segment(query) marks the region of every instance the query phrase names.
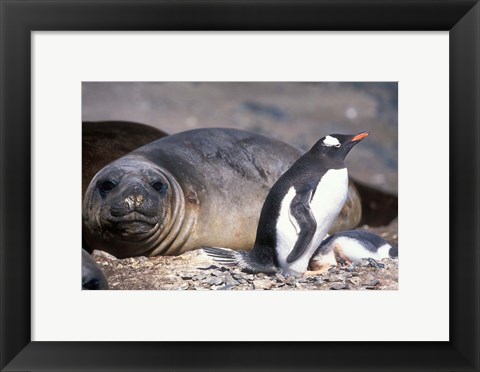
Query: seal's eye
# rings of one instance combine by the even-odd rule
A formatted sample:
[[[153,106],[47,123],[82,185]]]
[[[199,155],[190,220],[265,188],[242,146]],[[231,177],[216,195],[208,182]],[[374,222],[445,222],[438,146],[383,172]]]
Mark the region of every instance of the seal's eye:
[[[115,183],[109,180],[107,180],[102,182],[101,182],[99,186],[100,190],[100,191],[104,192],[108,192],[112,190],[116,185]]]
[[[164,183],[157,181],[152,184],[152,186],[155,190],[159,192],[163,192],[167,190],[167,185]]]

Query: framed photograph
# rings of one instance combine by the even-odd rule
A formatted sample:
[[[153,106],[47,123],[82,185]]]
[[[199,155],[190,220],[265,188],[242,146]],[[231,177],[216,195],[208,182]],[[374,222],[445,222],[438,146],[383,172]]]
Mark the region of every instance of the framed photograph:
[[[82,172],[84,264],[83,287],[89,289],[136,290],[293,290],[342,289],[397,290],[398,284],[398,82],[342,82],[248,81],[192,82],[84,81],[82,85]],[[300,191],[295,200],[284,193],[298,182],[315,196],[305,211],[302,207],[291,217],[297,201],[308,196]],[[286,262],[285,255],[298,236],[305,240],[296,260]],[[278,262],[259,262],[258,252],[278,258]],[[339,173],[339,180],[313,182]],[[90,250],[105,277],[85,253]],[[277,242],[271,246],[263,243],[266,235]],[[281,194],[290,206],[281,210]],[[269,228],[275,223],[280,239]],[[250,43],[251,47],[262,39],[257,35]],[[326,37],[315,41],[305,35],[313,43],[325,43]],[[302,176],[305,165],[312,171]],[[296,234],[300,223],[304,234]],[[320,244],[327,232],[332,236]],[[157,43],[166,43],[164,34]]]
[[[2,24],[1,185],[1,370],[387,370],[479,370],[478,182],[480,5],[476,1],[388,2],[252,2],[78,1],[5,1],[1,3]],[[327,278],[288,282],[288,275],[244,277],[218,263],[237,257],[228,251],[207,248],[204,276],[174,266],[194,251],[148,262],[175,272],[167,282],[146,280],[150,272],[135,258],[125,258],[144,254],[118,251],[96,257],[106,271],[111,291],[86,291],[79,288],[81,247],[104,248],[95,234],[95,216],[90,218],[79,201],[86,190],[89,206],[123,188],[117,176],[94,176],[83,177],[85,122],[113,121],[143,122],[170,134],[195,129],[195,141],[211,145],[217,137],[223,146],[245,129],[270,138],[263,150],[283,140],[306,151],[320,136],[327,149],[341,148],[343,137],[331,134],[344,123],[357,130],[350,141],[362,141],[352,165],[354,179],[374,180],[377,190],[398,185],[398,209],[380,225],[392,224],[385,235],[391,244],[401,241],[400,260],[388,258],[370,270],[389,273],[374,282],[355,278],[361,268],[330,270]],[[149,234],[155,218],[146,209],[145,196],[135,188],[136,195],[124,194],[114,213],[116,230],[103,230],[102,237]],[[198,184],[207,189],[210,181],[194,176],[208,166],[206,161],[177,174],[162,162],[162,174],[175,174],[175,180],[148,176],[148,187],[160,195],[170,195],[176,182],[189,189],[187,212],[198,207]],[[218,170],[226,195],[249,189],[244,178],[234,178],[239,165],[216,150],[217,157],[203,154]],[[212,211],[208,222],[220,227],[200,245],[221,246],[222,240],[242,248],[241,238],[224,240],[237,231],[228,216],[215,222]],[[127,163],[114,166],[114,172],[150,172],[138,160],[150,151],[145,147]],[[166,136],[176,164],[182,163],[174,136]],[[92,160],[106,159],[115,149],[109,141],[103,153],[94,153]],[[199,231],[192,230],[182,239],[197,238],[205,229],[196,219]],[[143,217],[132,222],[120,216],[124,209]],[[210,211],[222,206],[221,200],[203,199]],[[90,230],[82,242],[80,214]],[[338,291],[274,290],[279,289],[343,289]],[[264,157],[261,169],[274,162]],[[218,123],[232,126],[218,132]],[[235,222],[247,213],[240,208]],[[383,127],[382,117],[395,128]],[[196,145],[183,138],[189,149]],[[161,242],[151,249],[165,249]],[[260,291],[234,289],[269,289]]]

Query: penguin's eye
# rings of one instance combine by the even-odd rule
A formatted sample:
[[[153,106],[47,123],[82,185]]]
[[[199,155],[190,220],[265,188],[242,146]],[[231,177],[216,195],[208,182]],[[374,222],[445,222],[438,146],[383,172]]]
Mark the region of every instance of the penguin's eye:
[[[341,147],[341,144],[339,143],[335,145],[333,145],[337,148]]]
[[[99,184],[99,188],[101,192],[105,193],[111,191],[114,187],[115,189],[116,185],[113,181],[109,180],[105,180],[107,181],[104,181]]]
[[[167,188],[167,184],[157,181],[152,184],[152,187],[157,191],[161,193],[166,191],[168,187]]]

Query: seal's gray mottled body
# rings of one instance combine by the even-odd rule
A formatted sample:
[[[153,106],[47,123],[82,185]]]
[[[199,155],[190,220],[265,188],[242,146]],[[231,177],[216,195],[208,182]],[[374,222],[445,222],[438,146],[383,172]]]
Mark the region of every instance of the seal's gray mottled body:
[[[103,168],[94,178],[89,186],[84,199],[83,216],[85,227],[85,237],[90,247],[107,251],[118,257],[141,255],[172,255],[198,248],[203,245],[228,247],[234,249],[252,249],[260,211],[267,193],[275,182],[302,153],[298,150],[282,142],[251,132],[232,129],[210,128],[184,132],[157,140],[138,149]],[[356,212],[360,207],[358,195],[354,192],[348,201]],[[356,214],[349,213],[347,220],[341,224],[352,227],[358,223],[358,219],[352,221],[351,216]]]

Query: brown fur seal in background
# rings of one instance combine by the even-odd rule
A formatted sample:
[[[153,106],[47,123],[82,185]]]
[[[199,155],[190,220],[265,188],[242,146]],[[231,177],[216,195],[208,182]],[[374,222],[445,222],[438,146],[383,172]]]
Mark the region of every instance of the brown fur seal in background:
[[[147,125],[137,123],[120,121],[101,121],[97,122],[82,122],[82,198],[90,182],[97,172],[109,163],[146,144],[167,135],[165,132]]]
[[[84,237],[90,248],[104,250],[120,258],[141,255],[175,255],[204,245],[229,247],[233,249],[252,249],[261,208],[268,192],[274,183],[301,154],[299,150],[283,142],[248,131],[219,128],[206,128],[188,131],[165,137],[148,144],[109,164],[96,174],[86,191],[83,207]],[[350,184],[346,212],[338,217],[336,231],[352,228],[358,224],[361,215],[359,195]]]

